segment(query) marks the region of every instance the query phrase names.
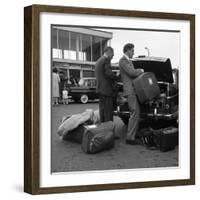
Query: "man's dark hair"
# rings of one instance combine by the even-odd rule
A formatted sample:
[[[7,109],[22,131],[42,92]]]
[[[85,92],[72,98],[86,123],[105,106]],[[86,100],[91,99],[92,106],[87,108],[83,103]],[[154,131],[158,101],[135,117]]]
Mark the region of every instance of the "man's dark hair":
[[[134,49],[134,44],[130,43],[126,43],[128,44],[125,44],[123,48],[123,52],[126,53],[127,51],[132,49],[133,47]]]
[[[112,47],[108,46],[109,47],[105,47],[104,52],[104,53],[110,51],[114,51]]]

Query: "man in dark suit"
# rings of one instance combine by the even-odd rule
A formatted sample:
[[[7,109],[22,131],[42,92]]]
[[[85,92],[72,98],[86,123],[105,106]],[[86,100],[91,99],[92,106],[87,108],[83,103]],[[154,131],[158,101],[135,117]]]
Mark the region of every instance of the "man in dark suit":
[[[114,91],[113,86],[114,82],[117,78],[117,76],[112,72],[111,67],[111,61],[114,55],[114,51],[112,47],[106,47],[104,51],[104,55],[97,60],[95,67],[95,73],[97,81],[97,86],[96,91],[99,95],[99,105],[100,121],[103,122],[109,121],[113,121],[113,99]]]
[[[140,75],[140,74],[144,72],[144,70],[142,69],[135,69],[131,60],[129,60],[133,57],[134,53],[134,45],[130,43],[128,43],[123,47],[124,56],[120,59],[119,64],[121,78],[123,82],[124,97],[125,96],[127,97],[129,109],[131,113],[129,120],[127,132],[126,143],[134,145],[134,144],[138,144],[138,142],[135,137],[138,130],[139,121],[140,117],[140,110],[135,91],[133,84],[133,79]]]

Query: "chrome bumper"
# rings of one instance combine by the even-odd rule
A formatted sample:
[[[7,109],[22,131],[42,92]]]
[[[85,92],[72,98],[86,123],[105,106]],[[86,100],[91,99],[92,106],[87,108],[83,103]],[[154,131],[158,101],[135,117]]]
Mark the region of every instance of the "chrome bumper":
[[[169,120],[176,119],[178,116],[178,111],[175,112],[170,114],[151,113],[141,113],[141,115],[140,113],[141,117],[156,119],[162,119]],[[114,111],[114,115],[121,116],[130,116],[130,112],[128,111],[116,111],[118,110]]]

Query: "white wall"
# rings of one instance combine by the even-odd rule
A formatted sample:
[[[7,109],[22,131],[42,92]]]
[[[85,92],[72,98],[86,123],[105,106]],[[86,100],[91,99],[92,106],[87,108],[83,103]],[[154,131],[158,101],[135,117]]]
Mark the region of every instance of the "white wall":
[[[1,25],[0,34],[0,52],[1,60],[0,89],[1,93],[0,104],[1,130],[0,149],[0,156],[1,160],[0,165],[0,195],[1,199],[18,199],[22,200],[27,199],[86,199],[145,199],[160,199],[165,200],[178,198],[183,200],[186,199],[197,199],[197,196],[200,195],[200,138],[198,134],[200,127],[196,128],[196,150],[197,154],[196,159],[196,165],[197,173],[195,186],[185,186],[145,189],[141,189],[114,191],[67,194],[34,196],[23,193],[23,7],[32,4],[49,4],[86,7],[113,8],[122,9],[171,12],[179,12],[192,13],[196,14],[196,55],[200,55],[200,49],[198,45],[200,42],[200,6],[197,5],[198,0],[136,0],[125,0],[121,1],[113,0],[50,0],[44,0],[36,1],[27,0],[21,1],[7,0],[2,2],[0,16]],[[198,81],[199,69],[200,61],[199,56],[196,56],[196,75],[197,79],[196,86],[196,102],[200,102],[199,89],[200,81]],[[198,103],[196,106],[196,116],[197,126],[200,116],[200,107]]]

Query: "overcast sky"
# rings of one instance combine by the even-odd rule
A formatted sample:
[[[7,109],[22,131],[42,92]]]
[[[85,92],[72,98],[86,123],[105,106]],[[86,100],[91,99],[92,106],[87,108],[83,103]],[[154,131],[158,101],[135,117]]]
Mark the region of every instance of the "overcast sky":
[[[135,56],[142,55],[147,55],[147,50],[145,50],[145,46],[146,48],[147,46],[150,51],[150,56],[161,57],[167,57],[171,59],[172,67],[173,68],[177,68],[179,67],[180,57],[179,55],[180,51],[180,34],[177,32],[172,32],[150,31],[144,31],[128,30],[106,29],[98,29],[101,30],[111,32],[113,33],[113,37],[111,41],[111,45],[114,49],[114,54],[115,54],[112,61],[113,63],[118,62],[121,57],[123,54],[123,48],[124,44],[129,43],[133,43],[135,46]]]

